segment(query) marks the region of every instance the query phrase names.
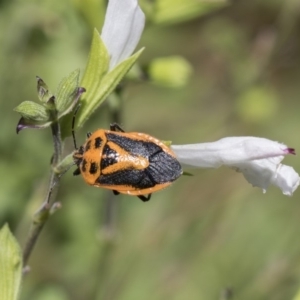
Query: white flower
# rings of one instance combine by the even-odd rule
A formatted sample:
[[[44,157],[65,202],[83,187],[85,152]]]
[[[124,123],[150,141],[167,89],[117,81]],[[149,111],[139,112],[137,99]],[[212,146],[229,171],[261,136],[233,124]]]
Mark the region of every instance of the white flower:
[[[215,142],[186,145],[172,145],[171,147],[180,163],[184,165],[205,168],[217,168],[224,164],[242,173],[248,182],[255,186],[262,188],[264,193],[270,184],[272,184],[279,187],[285,195],[291,195],[295,191],[299,184],[300,180],[298,173],[291,167],[280,164],[286,154],[295,154],[294,149],[290,148],[283,144],[263,138],[253,137],[226,137]]]
[[[109,69],[114,67],[120,62],[130,56],[136,47],[139,41],[144,28],[145,21],[145,17],[136,0],[109,0],[101,35],[102,39],[106,46],[111,58]]]

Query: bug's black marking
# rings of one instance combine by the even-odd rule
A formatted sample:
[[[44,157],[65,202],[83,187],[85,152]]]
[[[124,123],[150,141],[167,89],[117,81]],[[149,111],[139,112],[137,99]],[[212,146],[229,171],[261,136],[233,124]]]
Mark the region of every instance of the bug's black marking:
[[[103,170],[107,167],[118,162],[118,160],[119,154],[108,146],[109,145],[105,145],[103,149],[102,156],[102,158],[100,162],[101,167],[100,165],[101,170]]]
[[[91,147],[91,140],[90,140],[86,143],[85,150],[86,151],[88,151]]]
[[[90,166],[90,168],[89,173],[92,174],[93,174],[97,173],[98,167],[97,163],[93,162],[92,162]]]
[[[113,185],[117,186],[120,185],[131,186],[142,189],[153,187],[155,185],[147,176],[144,171],[145,170],[130,170],[127,169],[104,175],[100,175],[98,179],[97,178],[97,182],[103,185]]]
[[[181,164],[180,166],[179,162],[166,152],[161,151],[151,155],[149,158],[149,165],[146,170],[153,177],[154,181],[158,183],[171,182],[175,180],[181,175],[182,171]]]
[[[124,149],[125,151],[134,155],[142,156],[147,158],[148,157],[158,152],[163,151],[160,146],[159,146],[152,142],[146,142],[142,140],[137,140],[135,139],[133,140],[127,137],[122,136],[112,133],[106,133],[107,140],[111,141],[115,143]]]
[[[94,146],[96,149],[101,147],[102,143],[102,139],[100,137],[96,137],[98,138],[95,138],[95,142]]]
[[[154,186],[159,183],[153,180],[152,176],[148,174],[143,170],[136,170],[132,169],[134,170],[124,170],[120,171],[110,174],[104,175],[100,175],[98,179],[97,178],[97,182],[103,185],[116,185],[114,186],[123,185],[133,187],[137,189],[144,189],[154,187]]]
[[[92,134],[93,133],[89,132],[87,134],[87,138],[89,138]]]
[[[163,151],[161,147],[152,142],[148,142],[130,139],[126,137],[117,135],[112,133],[106,133],[107,139],[110,141],[115,143],[131,154],[148,158],[149,162],[149,166],[142,170],[129,169],[121,170],[111,174],[102,175],[98,178],[97,182],[104,185],[121,185],[130,186],[139,189],[144,189],[154,187],[155,185],[174,181],[176,179],[181,175],[182,171],[181,164],[169,154]],[[104,152],[108,153],[112,151],[111,156],[114,159],[110,160],[101,159],[101,169],[116,162],[116,155],[120,155],[112,150],[107,146],[104,147]]]
[[[86,172],[86,168],[87,162],[84,158],[82,161],[82,168],[81,166],[82,172]]]

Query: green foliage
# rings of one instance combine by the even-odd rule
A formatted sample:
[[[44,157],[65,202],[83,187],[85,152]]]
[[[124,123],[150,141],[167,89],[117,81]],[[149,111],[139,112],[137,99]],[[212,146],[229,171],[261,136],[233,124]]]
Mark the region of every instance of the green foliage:
[[[44,81],[42,79],[37,76],[37,85],[38,97],[41,102],[45,104],[47,104],[51,98],[52,100],[54,95],[49,91],[48,87]]]
[[[74,105],[74,93],[77,91],[79,83],[79,73],[80,73],[79,69],[73,72],[67,77],[62,80],[59,85],[55,101],[57,111],[61,113],[61,117],[62,116],[68,113],[73,109],[76,104],[76,102]]]
[[[186,21],[214,11],[228,5],[228,0],[158,0],[154,2],[153,12],[151,16],[153,21],[160,24],[171,24]]]
[[[57,122],[64,116],[71,112],[77,104],[82,93],[86,90],[78,87],[79,75],[79,70],[77,70],[72,72],[69,76],[63,79],[58,87],[57,96],[54,95],[49,91],[47,86],[41,78],[37,77],[37,85],[38,97],[42,104],[41,105],[31,101],[24,101],[13,110],[21,114],[22,117],[19,122],[17,128],[17,132],[25,128],[36,128],[40,129],[48,127],[55,122]]]
[[[114,196],[109,192],[87,186],[80,177],[73,177],[69,171],[62,178],[57,198],[63,207],[49,219],[29,261],[31,271],[24,279],[21,300],[57,299],[61,300],[102,299],[123,300],[152,299],[220,299],[224,290],[231,289],[233,299],[254,300],[298,300],[300,275],[299,215],[300,211],[299,190],[290,200],[273,188],[264,194],[258,189],[253,189],[236,173],[226,169],[193,171],[193,176],[183,176],[169,188],[153,195],[149,203],[142,203],[134,197]],[[146,84],[142,82],[127,84],[122,101],[122,125],[126,130],[147,132],[161,139],[170,139],[174,144],[212,141],[225,136],[240,135],[265,136],[285,143],[299,151],[300,141],[295,133],[299,125],[299,83],[300,77],[299,28],[290,26],[298,23],[293,14],[288,14],[283,23],[276,20],[284,12],[287,2],[292,12],[298,12],[296,1],[236,1],[221,12],[202,18],[189,11],[194,21],[173,27],[148,27],[140,44],[147,48],[139,62],[148,65],[155,57],[181,54],[193,65],[194,74],[186,87],[174,90]],[[48,131],[29,131],[17,136],[13,131],[18,118],[11,110],[24,99],[36,99],[34,76],[39,73],[54,88],[61,78],[79,67],[83,70],[88,52],[91,33],[90,27],[84,25],[93,23],[93,17],[68,1],[4,1],[0,11],[0,86],[1,90],[0,115],[4,129],[0,131],[0,223],[8,222],[23,246],[33,214],[40,206],[45,194],[53,149]],[[260,113],[273,104],[269,101],[261,108],[265,95],[277,104],[268,119],[261,118],[255,125],[241,114],[239,109],[247,113],[249,100],[239,102],[246,94],[256,101],[255,91],[258,87],[267,87],[267,92],[260,91],[253,112],[257,106]],[[110,112],[104,105],[101,110],[91,115],[84,128],[76,133],[82,141],[87,131],[109,127]],[[40,87],[40,100],[44,103],[53,96],[46,87]],[[117,206],[116,214],[112,216],[112,227],[108,228],[109,204]],[[66,153],[74,149],[71,140],[65,139]],[[165,14],[178,8],[173,4],[164,8]],[[295,169],[300,171],[300,161],[296,159]],[[165,20],[175,21],[172,15]],[[70,123],[65,129],[70,134]],[[290,34],[281,38],[281,32]],[[85,87],[80,80],[79,86]],[[277,36],[281,42],[277,45]]]
[[[121,62],[121,63],[111,70],[108,70],[109,62],[109,56],[105,46],[97,30],[94,30],[93,40],[86,69],[81,82],[81,85],[86,88],[87,92],[81,100],[82,106],[78,114],[76,121],[76,127],[81,127],[84,123],[91,115],[102,103],[107,97],[117,86],[125,75],[137,60],[143,50],[142,49],[130,57]]]
[[[0,299],[11,300],[17,300],[20,293],[21,282],[22,272],[22,260],[21,251],[18,243],[15,238],[10,231],[8,226],[6,223],[0,230]]]
[[[21,114],[23,118],[33,121],[44,122],[48,121],[50,117],[50,113],[48,109],[44,106],[31,101],[24,101],[14,109],[17,112]]]

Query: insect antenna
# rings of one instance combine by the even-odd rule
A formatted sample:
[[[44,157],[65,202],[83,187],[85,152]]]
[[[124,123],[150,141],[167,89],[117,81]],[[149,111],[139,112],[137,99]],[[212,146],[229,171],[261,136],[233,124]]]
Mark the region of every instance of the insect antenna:
[[[78,149],[76,143],[75,131],[74,129],[75,125],[75,121],[77,113],[81,105],[78,105],[75,110],[73,115],[72,122],[72,134],[75,151],[76,150]]]

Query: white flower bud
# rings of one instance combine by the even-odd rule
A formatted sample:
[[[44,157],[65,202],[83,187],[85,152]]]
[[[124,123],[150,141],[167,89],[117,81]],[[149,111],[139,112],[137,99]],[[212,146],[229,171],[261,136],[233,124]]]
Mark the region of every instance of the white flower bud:
[[[130,56],[136,47],[139,41],[144,28],[145,20],[144,14],[138,4],[137,0],[109,0],[104,23],[102,30],[101,37],[105,44],[110,55],[110,64],[109,69],[113,68],[126,58]]]

